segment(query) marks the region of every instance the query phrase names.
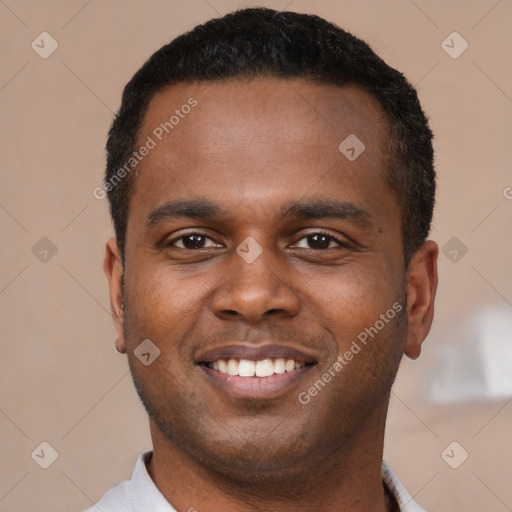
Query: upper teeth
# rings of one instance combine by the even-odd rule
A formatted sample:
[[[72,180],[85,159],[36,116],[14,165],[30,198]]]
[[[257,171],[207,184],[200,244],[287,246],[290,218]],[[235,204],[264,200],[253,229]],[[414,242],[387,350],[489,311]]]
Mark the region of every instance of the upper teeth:
[[[292,359],[276,358],[278,359],[265,359],[257,361],[242,359],[228,359],[230,360],[221,359],[213,362],[208,365],[211,368],[222,373],[234,376],[247,377],[265,377],[273,375],[274,373],[279,374],[292,371],[306,365],[299,363]]]

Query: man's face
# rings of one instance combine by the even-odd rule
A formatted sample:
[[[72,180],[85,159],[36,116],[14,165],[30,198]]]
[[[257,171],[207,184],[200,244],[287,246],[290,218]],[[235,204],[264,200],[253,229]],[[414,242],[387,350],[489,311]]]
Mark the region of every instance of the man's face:
[[[208,84],[179,84],[156,94],[143,121],[138,147],[150,136],[158,143],[138,165],[129,211],[126,245],[124,341],[135,383],[155,426],[179,449],[200,462],[223,471],[275,471],[320,460],[356,437],[364,424],[380,424],[387,408],[389,389],[403,353],[407,328],[400,214],[395,196],[384,181],[387,158],[386,124],[373,98],[354,86],[339,87],[261,77],[252,81],[234,80]],[[153,132],[193,96],[198,102],[160,142]],[[333,371],[338,356],[343,356],[360,334],[373,326],[373,335],[341,370]],[[363,152],[352,162],[337,146],[352,133],[366,146]],[[145,338],[157,346],[161,354],[147,367],[133,353]],[[335,375],[320,391],[304,396],[329,368]],[[404,307],[392,320],[376,324],[396,302]],[[267,376],[236,376],[238,370]]]

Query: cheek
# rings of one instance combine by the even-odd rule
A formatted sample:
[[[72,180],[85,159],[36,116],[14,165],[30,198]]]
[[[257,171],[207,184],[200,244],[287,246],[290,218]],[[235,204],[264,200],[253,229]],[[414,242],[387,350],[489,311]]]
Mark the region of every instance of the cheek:
[[[127,300],[125,334],[128,355],[134,381],[139,383],[138,390],[139,394],[143,391],[146,398],[143,402],[150,405],[158,404],[158,408],[175,407],[181,396],[192,396],[187,386],[190,372],[195,370],[195,365],[192,361],[185,341],[189,332],[194,328],[200,311],[201,289],[194,283],[189,283],[187,279],[177,279],[176,274],[164,265],[156,267],[147,264],[138,266],[137,272],[132,274],[126,283]],[[149,350],[159,354],[147,367],[137,358],[137,349],[142,340],[150,339],[157,348]],[[160,415],[155,409],[155,414]]]
[[[356,337],[360,332],[376,323],[396,302],[400,303],[402,299],[400,291],[401,285],[396,276],[392,276],[390,272],[354,262],[348,265],[329,272],[316,272],[314,278],[305,275],[301,276],[301,288],[308,291],[304,301],[310,305],[312,314],[322,323],[333,332],[338,340]],[[313,288],[312,282],[317,283]]]
[[[130,276],[126,283],[128,334],[132,337],[153,339],[158,346],[158,340],[167,340],[171,337],[179,339],[197,320],[201,310],[201,305],[204,301],[204,297],[208,292],[208,282],[203,278],[186,278],[178,276],[176,272],[162,265],[153,267],[147,264],[138,266],[138,271]]]
[[[369,400],[378,389],[384,389],[391,382],[402,355],[406,332],[405,328],[406,324],[404,297],[401,291],[401,280],[379,273],[373,274],[369,268],[366,272],[358,273],[347,272],[343,279],[332,280],[325,292],[317,295],[317,301],[319,313],[318,320],[328,327],[335,340],[338,352],[333,360],[327,361],[321,371],[325,372],[332,368],[336,361],[340,362],[334,372],[336,376],[333,394],[336,389],[343,394],[357,382],[360,391],[352,391],[354,400],[364,397]]]

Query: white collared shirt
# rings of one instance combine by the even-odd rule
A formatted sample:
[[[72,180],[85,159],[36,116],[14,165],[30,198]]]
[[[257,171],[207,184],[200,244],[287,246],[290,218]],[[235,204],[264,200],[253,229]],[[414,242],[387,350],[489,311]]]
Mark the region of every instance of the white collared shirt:
[[[176,512],[158,489],[147,472],[146,465],[153,453],[149,451],[139,457],[136,464],[131,480],[121,482],[108,490],[101,500],[84,512]],[[383,481],[394,496],[400,508],[400,512],[426,512],[416,504],[405,488],[387,464],[382,462],[382,475]]]

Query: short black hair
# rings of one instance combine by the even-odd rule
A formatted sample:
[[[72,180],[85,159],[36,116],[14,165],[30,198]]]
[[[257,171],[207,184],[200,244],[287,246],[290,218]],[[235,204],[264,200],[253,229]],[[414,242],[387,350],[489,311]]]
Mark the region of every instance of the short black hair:
[[[133,174],[124,172],[119,180],[119,172],[133,154],[138,134],[150,101],[162,89],[177,83],[218,81],[229,78],[251,78],[261,76],[272,76],[280,78],[304,78],[318,83],[342,86],[349,84],[359,85],[375,98],[383,111],[387,122],[389,159],[385,179],[395,193],[401,213],[403,248],[406,265],[414,253],[425,241],[429,234],[435,198],[435,175],[433,159],[432,134],[414,88],[400,72],[391,67],[375,54],[367,43],[335,25],[317,16],[259,8],[249,8],[236,11],[219,18],[211,20],[181,35],[155,52],[136,73],[124,88],[121,106],[110,128],[107,144],[107,160],[105,182],[115,232],[124,263],[126,233]]]

